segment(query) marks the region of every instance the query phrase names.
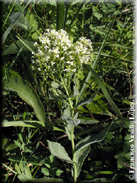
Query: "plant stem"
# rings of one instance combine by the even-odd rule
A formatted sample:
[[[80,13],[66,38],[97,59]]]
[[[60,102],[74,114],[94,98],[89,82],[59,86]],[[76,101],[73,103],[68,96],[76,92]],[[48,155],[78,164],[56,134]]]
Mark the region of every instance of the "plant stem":
[[[75,155],[74,157],[75,149],[74,134],[74,124],[72,127],[71,134],[71,138],[72,152],[73,161],[76,162]],[[74,180],[75,183],[77,180],[77,168],[75,163],[73,166],[74,176],[73,174]],[[69,96],[69,93],[67,87],[66,87],[63,79],[61,75],[60,74],[61,79],[61,83],[62,82],[67,95]],[[72,117],[74,117],[74,113],[73,106],[71,99],[69,97],[68,101],[69,100],[70,107],[72,112]],[[70,82],[69,83],[70,85]]]
[[[61,75],[60,74],[61,79],[61,83],[62,82],[67,95],[69,96],[69,93],[67,87],[66,87],[63,79]],[[74,115],[73,106],[72,102],[70,98],[68,98],[70,106],[72,113],[72,118]]]
[[[75,149],[74,136],[74,127],[73,125],[71,132],[71,137],[72,151],[73,161],[76,162],[75,155],[74,157]],[[74,182],[78,181],[77,180],[77,168],[75,163],[73,166],[74,176],[73,174],[74,178]]]

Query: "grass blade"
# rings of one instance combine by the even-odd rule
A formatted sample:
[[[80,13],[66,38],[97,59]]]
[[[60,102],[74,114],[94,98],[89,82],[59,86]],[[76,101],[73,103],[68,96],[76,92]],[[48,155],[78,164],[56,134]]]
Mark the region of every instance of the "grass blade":
[[[21,14],[22,13],[19,13],[15,20],[14,20],[5,32],[2,37],[2,45],[5,41],[5,40],[13,27]]]
[[[102,51],[104,47],[109,34],[112,28],[115,21],[116,17],[115,18],[111,24],[111,25],[108,31],[102,44],[99,51],[97,56],[92,67],[94,70],[94,68],[96,65],[100,57]],[[78,98],[78,103],[86,87],[86,82],[87,84],[90,78],[92,73],[91,72],[90,70],[89,72],[84,84],[83,84],[80,94]]]
[[[70,30],[73,24],[74,24],[77,17],[84,4],[84,2],[87,0],[83,0],[83,1],[80,6],[79,8],[74,16],[74,17],[71,22],[69,26],[69,28]]]
[[[99,85],[101,89],[104,94],[104,95],[111,106],[112,108],[119,117],[123,119],[123,117],[120,112],[116,105],[113,101],[105,87],[103,83],[100,78],[96,73],[89,65],[85,64],[84,63],[85,68],[90,71],[91,71]]]
[[[68,1],[65,6],[66,6],[64,17],[64,22],[63,26],[65,30],[66,20],[67,22],[67,17],[69,6],[70,6],[69,1]]]
[[[11,127],[15,126],[28,127],[37,128],[41,128],[45,127],[45,124],[43,122],[37,121],[31,121],[27,120],[21,121],[11,121],[3,120],[2,125],[2,127]]]
[[[30,52],[34,52],[34,50],[30,47],[31,46],[27,44],[29,43],[27,40],[27,42],[18,36],[16,36],[24,46],[28,48],[28,50],[32,51]]]
[[[2,27],[3,29],[5,25],[12,11],[12,10],[14,7],[17,0],[15,0],[7,16]]]
[[[21,47],[15,58],[10,65],[7,71],[2,80],[3,82],[4,80],[8,74],[9,72],[12,68],[18,58],[20,54],[23,49],[23,47]]]
[[[11,43],[8,48],[4,50],[2,54],[3,56],[11,54],[15,54],[18,53],[19,50],[22,46],[23,48],[22,52],[23,51],[28,51],[28,49],[31,50],[29,49],[33,50],[33,53],[35,48],[33,45],[34,45],[34,41],[30,41],[26,39],[22,40],[23,41],[18,40],[16,41]]]
[[[60,29],[64,29],[64,2],[63,1],[61,2],[57,2],[57,20],[56,27],[57,25],[56,29],[58,31]]]

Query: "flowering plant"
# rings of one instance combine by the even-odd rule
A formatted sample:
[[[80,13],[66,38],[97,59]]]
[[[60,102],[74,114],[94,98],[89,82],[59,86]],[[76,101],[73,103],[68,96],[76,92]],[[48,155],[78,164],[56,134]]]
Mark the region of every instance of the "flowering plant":
[[[34,46],[37,46],[37,51],[35,54],[33,51],[32,60],[32,69],[39,73],[41,75],[48,77],[56,78],[56,79],[61,76],[60,75],[64,74],[65,75],[69,73],[69,72],[73,73],[78,71],[81,67],[83,63],[89,63],[91,62],[92,44],[90,40],[83,37],[80,38],[76,43],[72,43],[69,39],[67,32],[61,29],[58,31],[47,29],[46,28],[46,32],[40,37],[39,38],[39,45],[37,41],[36,43],[35,41]]]
[[[82,63],[91,64],[92,44],[90,40],[83,37],[80,38],[76,43],[72,43],[69,38],[67,32],[61,29],[57,31],[48,29],[46,31],[39,39],[39,43],[35,41],[34,45],[38,47],[36,53],[32,53],[32,69],[44,78],[43,82],[47,82],[47,79],[52,79],[51,83],[51,88],[48,89],[47,99],[49,96],[53,99],[57,100],[59,103],[61,115],[61,118],[65,125],[65,131],[68,137],[71,142],[72,148],[72,161],[70,158],[64,148],[61,144],[55,142],[47,141],[50,150],[53,155],[72,164],[73,164],[73,168],[72,172],[74,179],[75,183],[81,171],[81,167],[83,163],[85,158],[88,154],[90,150],[89,144],[93,142],[92,141],[87,144],[87,142],[80,148],[76,148],[74,140],[75,139],[74,132],[74,128],[80,123],[80,119],[78,119],[78,111],[75,115],[75,110],[78,106],[83,104],[89,102],[90,98],[89,100],[79,103],[78,104],[79,86],[78,75],[82,68]],[[74,94],[72,94],[71,89],[72,89],[71,85],[71,81],[73,81],[73,86]],[[72,75],[74,75],[74,80],[72,79]],[[49,85],[45,85],[46,87]],[[59,88],[61,85],[61,89]],[[59,149],[59,151],[56,150]]]

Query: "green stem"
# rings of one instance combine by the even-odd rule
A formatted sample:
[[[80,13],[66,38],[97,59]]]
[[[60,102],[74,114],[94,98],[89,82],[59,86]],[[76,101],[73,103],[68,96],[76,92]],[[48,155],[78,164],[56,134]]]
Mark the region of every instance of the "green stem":
[[[69,95],[69,93],[67,88],[62,77],[63,76],[59,76],[61,77],[61,82],[62,82],[67,95],[68,97]],[[69,98],[68,98],[70,106],[72,113],[72,118],[74,115],[73,107],[72,100]]]
[[[74,134],[74,126],[72,126],[71,134],[71,138],[72,152],[73,161],[76,162],[75,155],[74,157],[75,149]],[[78,181],[77,180],[77,169],[76,164],[73,165],[74,175],[74,182]],[[69,96],[69,93],[67,87],[66,87],[63,79],[61,75],[60,74],[61,79],[61,83],[62,82],[67,95]],[[74,117],[74,113],[72,101],[69,97],[68,101],[69,100],[70,107],[72,112],[72,117]]]
[[[75,149],[74,136],[74,127],[73,125],[71,133],[71,137],[72,151],[73,161],[76,162],[75,155],[74,157]],[[74,182],[78,181],[77,180],[77,169],[76,164],[73,165],[74,175]]]
[[[2,165],[12,172],[16,175],[17,175],[17,172],[16,172],[9,167],[3,163],[2,164]]]

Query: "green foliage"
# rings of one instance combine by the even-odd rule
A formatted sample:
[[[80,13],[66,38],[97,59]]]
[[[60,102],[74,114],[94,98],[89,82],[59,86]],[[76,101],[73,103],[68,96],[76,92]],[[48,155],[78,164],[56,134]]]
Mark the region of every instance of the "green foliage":
[[[14,76],[10,76],[10,77],[5,80],[4,80],[3,84],[3,88],[6,90],[17,92],[18,95],[31,106],[32,106],[35,112],[37,117],[41,122],[45,122],[45,119],[44,108],[38,96],[35,92],[33,88],[26,82],[20,78]]]
[[[133,57],[134,34],[133,17],[134,16],[132,3],[125,4],[121,2],[109,3],[102,1],[95,4],[88,0],[79,0],[66,2],[48,1],[33,2],[29,1],[25,3],[15,1],[8,4],[3,2],[2,18],[3,24],[2,30],[3,58],[3,111],[2,136],[2,165],[3,181],[8,183],[13,182],[78,182],[129,182],[130,150],[129,113],[131,103],[134,96],[132,95],[134,82]],[[71,43],[66,49],[67,43]],[[60,45],[64,39],[64,44]],[[48,37],[49,31],[51,35]]]
[[[50,150],[52,154],[53,155],[59,158],[60,159],[62,159],[68,162],[72,163],[72,162],[70,158],[64,148],[65,147],[62,147],[59,143],[55,142],[50,142],[48,139],[47,143],[48,141],[48,145]]]

